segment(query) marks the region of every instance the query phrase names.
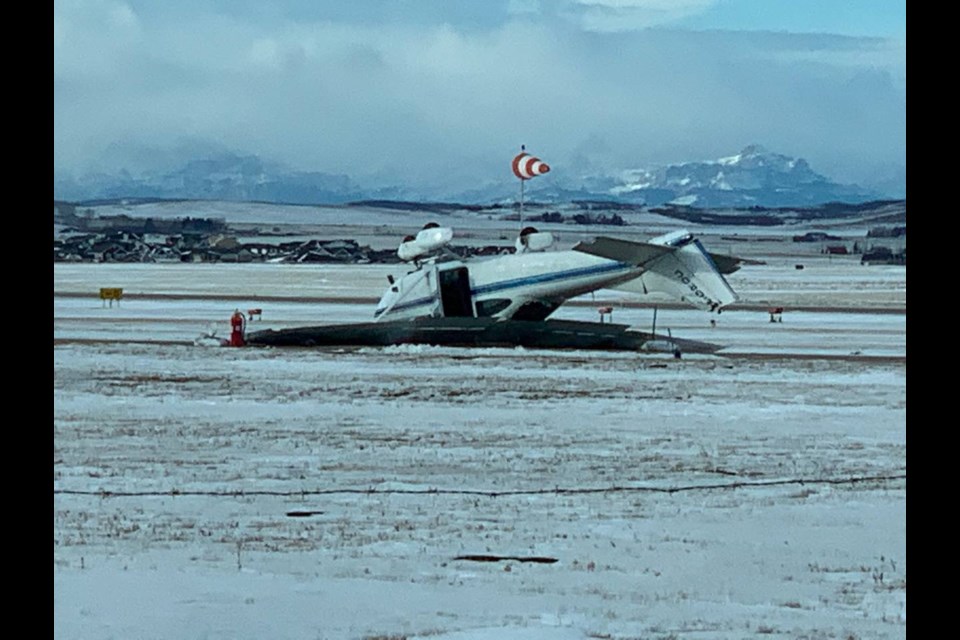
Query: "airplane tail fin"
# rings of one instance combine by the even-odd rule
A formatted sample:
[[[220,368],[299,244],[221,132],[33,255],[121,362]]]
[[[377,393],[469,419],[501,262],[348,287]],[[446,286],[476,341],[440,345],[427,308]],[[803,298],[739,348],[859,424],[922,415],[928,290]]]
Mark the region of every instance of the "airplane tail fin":
[[[688,234],[674,237],[674,233],[655,239],[650,242],[673,249],[645,263],[646,271],[636,279],[621,284],[612,288],[639,293],[661,292],[704,309],[715,311],[736,301],[737,297],[711,256],[697,239]]]

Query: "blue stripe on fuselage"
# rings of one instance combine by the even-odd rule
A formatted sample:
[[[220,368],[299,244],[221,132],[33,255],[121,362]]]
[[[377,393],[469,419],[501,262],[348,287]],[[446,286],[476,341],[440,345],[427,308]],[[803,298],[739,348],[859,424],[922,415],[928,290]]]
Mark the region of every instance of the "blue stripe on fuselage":
[[[391,310],[401,310],[423,305],[432,304],[438,299],[434,296],[426,298],[421,298],[408,302],[396,304]],[[374,317],[377,317],[383,313],[385,309],[379,308],[374,311]]]
[[[480,286],[473,289],[471,293],[475,295],[498,291],[535,284],[588,276],[628,269],[632,269],[636,267],[628,263],[616,262],[615,263],[590,267],[573,269],[557,272],[547,273],[535,276],[528,276]]]

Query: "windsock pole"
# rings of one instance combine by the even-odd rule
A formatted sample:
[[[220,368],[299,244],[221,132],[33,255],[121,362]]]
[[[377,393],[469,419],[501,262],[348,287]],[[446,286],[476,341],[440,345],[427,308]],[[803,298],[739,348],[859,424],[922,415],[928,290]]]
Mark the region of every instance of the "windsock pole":
[[[524,188],[525,180],[520,179],[520,206],[519,211],[520,229],[522,232],[523,226],[523,218],[524,196]]]
[[[524,191],[525,179],[518,174],[518,178],[520,181],[520,197],[519,220],[519,229],[522,233],[523,227],[523,219],[524,195]],[[521,144],[521,155],[525,153],[525,144]]]

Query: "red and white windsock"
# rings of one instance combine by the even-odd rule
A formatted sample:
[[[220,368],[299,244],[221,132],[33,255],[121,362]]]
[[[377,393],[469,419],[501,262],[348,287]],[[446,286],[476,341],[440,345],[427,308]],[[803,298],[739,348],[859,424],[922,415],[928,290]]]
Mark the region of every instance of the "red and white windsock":
[[[512,168],[515,175],[522,180],[527,180],[537,176],[542,175],[550,171],[550,167],[539,159],[523,151],[513,159]]]

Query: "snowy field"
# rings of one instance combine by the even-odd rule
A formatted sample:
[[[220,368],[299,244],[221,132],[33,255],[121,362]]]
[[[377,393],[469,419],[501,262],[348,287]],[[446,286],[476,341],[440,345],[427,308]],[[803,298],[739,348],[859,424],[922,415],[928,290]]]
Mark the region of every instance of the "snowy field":
[[[329,350],[201,347],[192,341],[213,326],[225,338],[233,309],[263,308],[263,319],[251,329],[367,320],[393,266],[191,265],[54,265],[54,630],[57,638],[429,638],[439,640],[583,638],[902,638],[906,636],[906,269],[811,257],[800,272],[789,255],[731,276],[745,307],[722,314],[714,327],[703,312],[660,308],[657,330],[724,345],[721,355],[669,358],[639,354],[415,347]],[[599,293],[560,310],[559,318],[596,320],[595,302],[621,299]],[[613,320],[649,329],[653,310],[618,305]],[[95,292],[111,285],[130,295],[118,306],[103,308]],[[782,323],[770,323],[764,305],[786,306]]]
[[[317,206],[217,201],[168,201],[136,204],[114,204],[80,207],[81,215],[88,211],[97,216],[128,216],[134,218],[174,219],[186,217],[223,219],[232,227],[245,233],[244,242],[285,242],[322,236],[328,238],[352,238],[375,249],[395,248],[404,235],[418,232],[426,223],[434,222],[455,228],[455,244],[497,244],[511,247],[521,223],[503,220],[511,211],[507,209],[473,212],[465,210],[438,211],[389,209],[368,206],[326,205]],[[820,254],[824,243],[792,243],[790,237],[812,231],[826,231],[849,244],[856,240],[864,242],[867,231],[879,223],[852,218],[822,219],[779,226],[716,225],[687,222],[646,211],[615,211],[627,222],[627,226],[587,225],[565,223],[533,222],[539,230],[553,232],[561,248],[568,248],[579,241],[595,235],[610,235],[642,241],[684,227],[708,241],[712,251],[722,249],[726,241],[717,242],[717,238],[730,238],[739,243],[776,238],[775,250],[793,252],[811,250]],[[528,208],[528,216],[561,210],[568,220],[581,209],[550,205]],[[905,246],[905,238],[893,241],[894,248]],[[253,230],[271,235],[259,236]],[[278,232],[295,235],[273,235]],[[873,243],[886,244],[874,238]]]

